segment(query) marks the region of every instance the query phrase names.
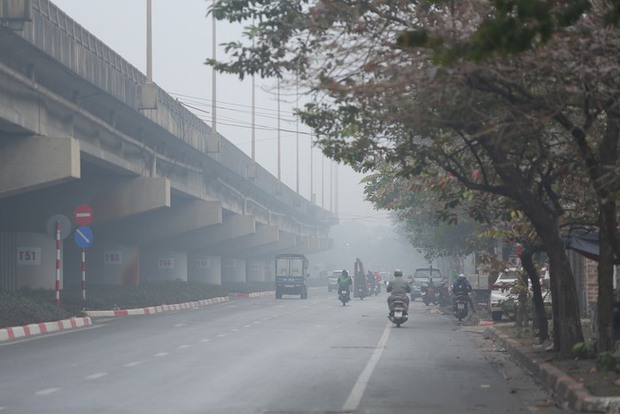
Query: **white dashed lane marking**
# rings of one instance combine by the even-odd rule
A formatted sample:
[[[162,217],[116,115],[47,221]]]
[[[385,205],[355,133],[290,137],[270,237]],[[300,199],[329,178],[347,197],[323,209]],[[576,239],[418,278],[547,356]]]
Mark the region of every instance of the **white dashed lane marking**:
[[[98,372],[96,373],[95,373],[85,377],[87,379],[91,380],[98,379],[104,377],[109,374],[102,372]]]
[[[181,345],[176,349],[185,349],[190,347],[190,345]]]
[[[143,363],[141,362],[143,361],[134,361],[136,362],[131,362],[124,365],[123,366],[128,368],[137,366]]]
[[[168,355],[168,352],[160,352],[153,355],[155,357],[163,357]]]
[[[49,389],[44,389],[36,392],[35,394],[38,395],[48,395],[61,390],[63,388],[47,388]]]

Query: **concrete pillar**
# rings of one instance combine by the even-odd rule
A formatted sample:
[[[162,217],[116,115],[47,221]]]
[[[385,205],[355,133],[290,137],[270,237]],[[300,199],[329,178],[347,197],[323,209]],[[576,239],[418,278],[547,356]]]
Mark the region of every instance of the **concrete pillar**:
[[[196,282],[217,285],[222,285],[222,276],[221,257],[219,256],[209,255],[203,252],[190,252],[188,255],[188,280]]]
[[[247,281],[260,282],[267,282],[267,277],[266,272],[267,262],[266,260],[258,259],[250,259],[246,261],[247,265],[246,273],[247,275]]]
[[[15,245],[8,249],[3,249],[1,261],[15,263],[15,267],[9,266],[9,268],[15,268],[16,288],[29,287],[33,289],[38,289],[55,290],[56,272],[56,241],[48,235],[43,233],[23,233],[17,232],[15,239]],[[64,240],[61,244],[60,288],[63,289],[64,263],[63,256],[65,243]],[[7,277],[7,274],[1,277]]]
[[[236,258],[222,258],[222,281],[225,283],[246,283],[246,262],[244,259]]]
[[[140,280],[140,271],[139,267],[140,261],[140,251],[138,246],[132,245],[109,244],[102,247],[100,254],[100,259],[103,267],[101,284],[126,285],[138,285]],[[87,280],[89,271],[88,260],[87,261]]]
[[[142,282],[151,281],[173,281],[178,280],[183,281],[187,281],[187,258],[188,256],[186,252],[173,251],[169,250],[149,249],[143,248],[140,252],[140,279]]]

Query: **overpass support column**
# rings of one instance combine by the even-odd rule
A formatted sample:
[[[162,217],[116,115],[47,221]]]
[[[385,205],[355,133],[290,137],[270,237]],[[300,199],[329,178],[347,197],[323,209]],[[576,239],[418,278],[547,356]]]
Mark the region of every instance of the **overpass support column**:
[[[222,258],[222,278],[223,282],[234,283],[244,283],[247,281],[246,276],[246,260],[237,258]]]
[[[189,253],[188,258],[188,281],[217,285],[222,285],[222,264],[221,257],[219,256],[208,255],[204,253]]]
[[[187,260],[188,254],[184,252],[154,249],[141,249],[140,254],[140,280],[144,282],[147,281],[174,281],[176,280],[187,281]]]
[[[268,277],[267,267],[269,264],[271,262],[263,259],[247,259],[247,280],[248,282],[252,281],[257,282],[263,282],[270,281],[266,278]]]

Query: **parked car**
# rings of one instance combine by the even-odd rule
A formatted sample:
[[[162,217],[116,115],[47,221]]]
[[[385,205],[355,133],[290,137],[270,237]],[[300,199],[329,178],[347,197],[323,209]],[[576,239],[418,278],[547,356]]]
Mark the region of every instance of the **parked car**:
[[[438,286],[446,280],[443,276],[440,270],[435,268],[416,268],[412,276],[411,285],[412,290],[411,293],[411,300],[414,301],[418,298],[422,299],[423,291],[423,287],[428,286],[428,285],[432,276],[434,285]]]
[[[508,302],[514,303],[516,296],[513,288],[517,286],[518,279],[517,275],[518,269],[512,268],[500,273],[497,279],[491,288],[490,299],[491,316],[494,321],[500,321],[505,313],[505,308],[508,304]]]
[[[510,312],[514,312],[514,308],[517,300],[517,294],[518,274],[519,270],[515,268],[510,268],[500,274],[491,289],[490,298],[491,316],[494,321],[501,321],[504,315]],[[540,279],[543,301],[548,313],[551,314],[551,296],[549,288],[549,276],[548,271],[545,271]],[[531,296],[531,284],[528,284],[528,289]]]

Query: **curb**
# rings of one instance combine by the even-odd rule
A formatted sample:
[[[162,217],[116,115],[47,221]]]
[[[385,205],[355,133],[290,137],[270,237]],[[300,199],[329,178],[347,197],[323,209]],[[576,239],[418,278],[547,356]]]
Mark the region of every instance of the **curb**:
[[[58,321],[26,325],[17,327],[12,327],[0,329],[0,342],[9,341],[22,338],[59,331],[84,327],[85,326],[92,325],[92,321],[90,317],[77,317]]]
[[[262,292],[242,293],[237,293],[236,292],[235,297],[240,298],[250,298],[254,297],[271,296],[275,295],[275,291],[264,291]]]
[[[115,317],[141,315],[148,315],[171,311],[197,308],[202,306],[225,302],[230,299],[227,297],[218,297],[209,299],[178,304],[167,305],[163,305],[151,307],[131,309],[106,310],[102,311],[85,311],[85,315],[92,317]]]
[[[521,345],[508,336],[498,332],[494,327],[490,326],[485,331],[494,341],[499,342],[503,345],[514,360],[537,378],[544,387],[553,392],[560,405],[576,411],[585,412],[592,412],[615,413],[620,412],[620,397],[600,397],[592,395],[585,386],[551,364],[544,362],[540,362],[527,356],[526,352]]]

